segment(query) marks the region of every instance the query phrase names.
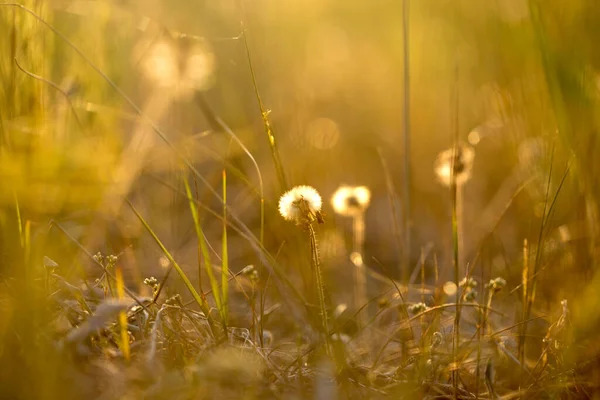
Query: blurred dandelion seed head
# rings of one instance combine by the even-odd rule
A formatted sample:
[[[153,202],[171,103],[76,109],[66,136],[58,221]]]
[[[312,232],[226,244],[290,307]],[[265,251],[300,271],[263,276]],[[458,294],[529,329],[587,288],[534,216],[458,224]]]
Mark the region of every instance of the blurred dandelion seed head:
[[[312,222],[316,213],[320,212],[322,205],[322,200],[317,190],[310,186],[302,185],[293,188],[281,196],[279,203],[279,211],[283,218],[289,221],[293,221],[298,223],[307,221]]]
[[[178,76],[178,70],[176,60],[177,55],[173,46],[165,41],[160,41],[151,48],[147,57],[142,64],[143,73],[158,86],[165,87],[171,87],[175,86]]]
[[[209,89],[212,85],[216,64],[214,55],[206,42],[202,41],[196,41],[186,44],[180,43],[167,39],[163,39],[150,47],[145,55],[141,65],[143,74],[158,87],[174,90],[176,97],[188,97],[195,91],[203,91]]]
[[[336,213],[345,216],[355,216],[364,213],[369,206],[371,194],[369,189],[365,186],[359,186],[355,187],[347,186],[342,186],[337,189],[331,199],[331,203]]]
[[[470,146],[460,142],[455,148],[451,148],[440,153],[439,154],[434,164],[434,171],[439,181],[446,186],[450,186],[454,175],[456,185],[460,186],[464,184],[470,179],[473,166],[473,162],[475,154],[474,149]]]

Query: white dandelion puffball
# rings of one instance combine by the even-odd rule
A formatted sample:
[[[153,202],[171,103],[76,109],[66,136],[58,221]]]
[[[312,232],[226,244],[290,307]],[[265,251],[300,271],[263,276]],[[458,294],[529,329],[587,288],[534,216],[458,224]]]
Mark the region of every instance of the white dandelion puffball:
[[[434,165],[435,174],[440,182],[446,186],[450,186],[454,175],[455,183],[459,186],[464,184],[470,179],[475,153],[473,148],[463,143],[459,143],[456,148],[451,148],[440,153],[437,158]],[[454,167],[454,174],[451,172]]]
[[[336,190],[331,199],[331,203],[336,213],[345,216],[355,216],[365,212],[366,208],[369,206],[371,195],[370,190],[365,186],[358,186],[354,187],[348,186],[341,186]]]
[[[301,186],[296,186],[282,195],[279,202],[279,211],[283,218],[289,221],[294,221],[299,222],[305,220],[311,220],[314,215],[321,210],[322,204],[322,200],[317,190],[310,186],[303,185]]]

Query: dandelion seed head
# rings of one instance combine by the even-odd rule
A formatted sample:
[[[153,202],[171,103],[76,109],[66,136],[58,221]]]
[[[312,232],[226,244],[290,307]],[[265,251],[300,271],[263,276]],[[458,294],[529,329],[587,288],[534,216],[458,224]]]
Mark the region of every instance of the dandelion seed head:
[[[435,161],[434,168],[435,173],[439,181],[446,186],[450,186],[454,175],[455,183],[459,186],[464,184],[470,179],[475,153],[473,148],[463,143],[459,143],[456,148],[451,148],[440,153]],[[452,173],[452,169],[454,169],[454,174]]]
[[[369,206],[371,194],[369,189],[365,186],[359,186],[355,187],[347,186],[340,186],[331,198],[331,203],[336,213],[345,216],[355,216],[365,212],[368,206]]]
[[[317,190],[310,186],[302,185],[293,188],[281,196],[279,203],[279,211],[283,218],[289,221],[293,221],[298,223],[307,221],[312,222],[315,218],[315,214],[321,210],[322,204],[322,200]]]
[[[194,91],[202,91],[207,89],[213,84],[215,68],[215,56],[205,41],[179,42],[172,39],[165,38],[150,46],[142,61],[142,73],[158,87],[172,89],[177,97],[188,97]]]
[[[165,87],[170,87],[175,85],[179,77],[179,73],[177,65],[177,55],[174,47],[166,41],[162,40],[150,48],[148,57],[144,61],[142,64],[143,73],[150,79],[154,81],[158,86]]]

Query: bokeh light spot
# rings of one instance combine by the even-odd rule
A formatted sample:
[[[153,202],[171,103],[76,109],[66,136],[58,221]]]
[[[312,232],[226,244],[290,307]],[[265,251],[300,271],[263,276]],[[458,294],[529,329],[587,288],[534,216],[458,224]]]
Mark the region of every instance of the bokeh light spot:
[[[306,132],[306,139],[312,146],[320,150],[325,150],[333,148],[337,143],[339,139],[340,133],[338,125],[332,120],[328,118],[317,118],[308,125]]]

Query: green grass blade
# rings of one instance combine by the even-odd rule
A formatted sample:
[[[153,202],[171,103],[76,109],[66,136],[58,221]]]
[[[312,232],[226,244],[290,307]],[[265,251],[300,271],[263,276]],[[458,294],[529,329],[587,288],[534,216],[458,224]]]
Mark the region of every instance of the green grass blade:
[[[200,296],[187,276],[173,257],[160,240],[143,217],[128,199],[125,200],[145,228],[149,233],[171,263],[183,281],[185,285],[192,295],[194,299],[206,315],[208,318],[209,312],[209,307],[205,300]]]
[[[198,209],[193,199],[191,189],[188,180],[184,177],[184,184],[191,211],[198,240],[204,262],[215,301],[218,310],[221,314],[222,307],[220,293],[218,289],[218,284],[213,271],[209,251],[204,238],[205,238],[201,225],[200,225]]]

